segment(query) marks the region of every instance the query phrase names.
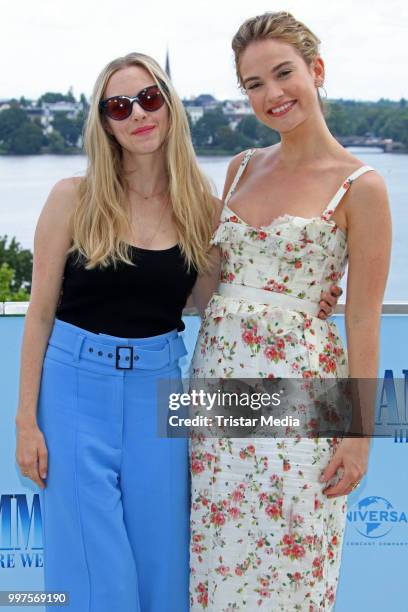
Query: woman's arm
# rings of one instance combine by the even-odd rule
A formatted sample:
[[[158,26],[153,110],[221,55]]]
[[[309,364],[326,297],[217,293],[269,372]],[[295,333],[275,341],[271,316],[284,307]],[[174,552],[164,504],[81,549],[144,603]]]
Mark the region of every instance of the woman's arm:
[[[375,402],[375,384],[370,384],[367,379],[376,379],[378,375],[380,323],[383,297],[389,268],[391,245],[391,218],[386,188],[383,180],[377,173],[369,172],[354,183],[344,209],[347,217],[349,261],[346,308],[346,324],[349,370],[350,377],[358,380],[361,408],[361,421],[365,434],[372,430],[373,413]],[[339,466],[343,465],[345,470],[343,478],[336,486],[325,490],[332,495],[343,495],[348,492],[351,484],[360,480],[365,473],[367,467],[370,438],[344,438],[331,463],[326,470],[327,479],[332,477]]]
[[[37,403],[44,355],[55,316],[56,308],[60,294],[66,253],[71,243],[70,221],[75,203],[77,179],[64,179],[55,185],[50,194],[40,215],[35,233],[32,284],[32,289],[29,307],[25,319],[21,356],[19,400],[15,421],[18,435],[16,457],[21,470],[41,486],[37,463],[40,458],[40,472],[46,471],[45,464],[46,460],[41,433],[38,428],[36,418]]]
[[[353,184],[354,191],[346,209],[348,228],[349,269],[348,274],[346,309],[346,327],[350,377],[355,378],[376,378],[378,373],[379,333],[383,297],[389,269],[391,245],[391,218],[386,188],[383,179],[376,172],[369,172]]]
[[[193,288],[190,302],[188,302],[187,307],[195,306],[202,318],[205,310],[205,309],[213,293],[217,287],[219,281],[220,267],[220,249],[214,245],[209,251],[208,255],[212,263],[211,269],[207,273],[199,275]],[[218,226],[223,205],[223,203],[218,198],[214,198],[214,207],[213,230],[214,232]]]
[[[205,309],[213,293],[217,288],[219,280],[221,261],[219,248],[214,246],[209,252],[209,256],[213,263],[211,271],[204,275],[198,277],[192,292],[192,303],[190,301],[186,306],[191,308],[192,304],[196,307],[201,317],[203,316]],[[241,162],[245,154],[245,151],[233,157],[229,164],[223,191],[222,201],[214,197],[214,209],[215,211],[213,225],[213,231],[215,231],[219,223],[224,201]]]

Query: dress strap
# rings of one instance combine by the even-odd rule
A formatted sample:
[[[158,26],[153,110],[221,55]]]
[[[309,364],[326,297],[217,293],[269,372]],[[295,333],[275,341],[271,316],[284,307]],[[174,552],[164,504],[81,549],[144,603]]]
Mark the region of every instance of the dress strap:
[[[351,185],[353,181],[363,174],[369,171],[374,171],[375,169],[367,165],[364,165],[356,170],[345,180],[332,199],[324,211],[321,216],[323,219],[328,220],[332,215],[336,209],[342,198],[347,191]]]
[[[239,181],[250,159],[255,151],[255,149],[249,149],[245,154],[239,167],[232,183],[225,199],[225,203],[226,205],[234,192]]]

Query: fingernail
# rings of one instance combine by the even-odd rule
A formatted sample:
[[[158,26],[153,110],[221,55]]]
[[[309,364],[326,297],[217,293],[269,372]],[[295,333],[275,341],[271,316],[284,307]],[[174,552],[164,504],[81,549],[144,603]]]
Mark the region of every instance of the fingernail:
[[[325,480],[324,474],[321,474],[319,480],[320,482],[324,482]]]
[[[45,479],[47,477],[47,473],[45,472],[43,472],[41,476]]]

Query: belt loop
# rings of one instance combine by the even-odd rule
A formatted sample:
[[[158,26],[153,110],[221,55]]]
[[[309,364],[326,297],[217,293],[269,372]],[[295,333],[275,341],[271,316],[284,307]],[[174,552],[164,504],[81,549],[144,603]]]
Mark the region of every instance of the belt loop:
[[[171,364],[174,360],[175,359],[174,352],[173,343],[174,339],[172,338],[168,338],[169,354],[169,364]]]
[[[86,336],[82,334],[79,334],[76,339],[74,348],[73,353],[73,359],[74,363],[79,361],[80,354],[84,340],[86,339]]]

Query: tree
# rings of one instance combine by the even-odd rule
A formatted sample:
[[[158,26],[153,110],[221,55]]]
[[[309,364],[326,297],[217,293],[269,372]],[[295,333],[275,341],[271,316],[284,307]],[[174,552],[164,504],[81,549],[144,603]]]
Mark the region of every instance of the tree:
[[[238,153],[243,150],[252,147],[253,141],[243,134],[237,131],[232,130],[229,126],[222,126],[217,129],[216,140],[219,149],[231,152],[233,154]]]
[[[257,118],[253,115],[249,115],[242,118],[237,127],[238,131],[243,134],[247,137],[253,140],[258,140],[258,130],[259,122]]]
[[[55,114],[53,124],[53,129],[60,133],[64,140],[66,146],[71,147],[75,147],[80,136],[82,132],[82,124],[81,120],[73,119],[69,119],[66,112],[59,112]]]
[[[280,138],[279,133],[263,124],[259,122],[258,128],[257,133],[258,131],[258,138],[257,145],[261,147],[265,147],[270,146],[279,142]]]
[[[50,153],[56,154],[60,154],[65,152],[65,144],[64,139],[60,133],[56,131],[54,131],[49,134],[47,138],[48,142],[48,149]]]
[[[396,141],[402,142],[406,146],[408,146],[408,109],[403,109],[400,113],[395,113],[391,116],[389,116],[383,125],[379,130],[379,135],[385,138],[391,138]]]
[[[55,103],[64,101],[67,102],[74,102],[76,101],[71,88],[70,88],[66,95],[59,92],[47,92],[38,98],[38,103],[39,107],[42,103]]]
[[[15,272],[8,264],[4,263],[0,267],[0,302],[11,301],[28,301],[30,296],[28,292],[24,289],[20,289],[14,292],[12,288]]]
[[[343,105],[336,103],[337,104],[332,103],[329,107],[327,114],[326,121],[329,128],[331,132],[337,136],[345,136],[351,134],[351,129],[349,114]]]
[[[12,136],[9,149],[11,153],[19,155],[31,155],[40,153],[43,142],[43,133],[41,128],[34,123],[28,122],[29,123],[24,123],[16,129]]]
[[[10,150],[12,139],[17,129],[24,125],[29,123],[29,119],[27,113],[22,109],[15,107],[0,111],[0,143],[2,143],[7,152]]]
[[[31,292],[32,262],[33,257],[30,249],[24,249],[16,239],[14,236],[8,245],[8,235],[0,236],[0,266],[7,264],[14,272],[14,276],[11,282],[11,288],[12,292],[18,292],[21,288]]]
[[[89,108],[89,103],[84,93],[81,93],[80,96],[80,102],[82,103],[84,111],[86,113]]]
[[[217,146],[217,130],[221,127],[228,127],[229,122],[226,116],[223,112],[221,108],[213,110],[204,113],[203,116],[193,125],[192,134],[194,144],[199,147],[207,147],[212,145]]]

